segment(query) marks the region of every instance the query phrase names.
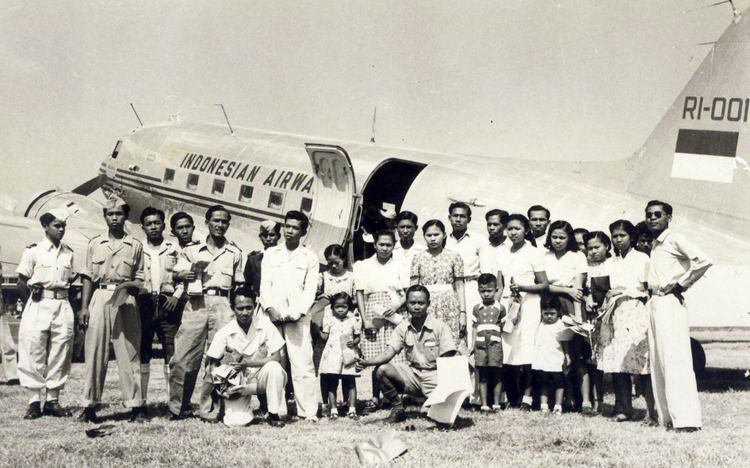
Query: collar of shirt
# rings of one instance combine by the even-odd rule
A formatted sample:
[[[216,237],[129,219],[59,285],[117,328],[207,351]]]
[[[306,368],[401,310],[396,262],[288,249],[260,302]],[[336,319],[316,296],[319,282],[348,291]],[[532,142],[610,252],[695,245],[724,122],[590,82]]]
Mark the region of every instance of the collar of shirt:
[[[424,332],[424,330],[435,331],[435,329],[432,316],[428,314],[420,330],[417,330],[414,326],[410,318],[407,318],[408,322],[408,329],[418,335]]]
[[[492,302],[492,303],[488,305],[485,305],[482,301],[479,305],[479,310],[481,310],[492,307],[497,307],[497,302],[494,298]]]
[[[71,250],[67,245],[62,242],[56,247],[54,245],[46,236],[38,245],[42,248],[47,251],[57,250],[58,254],[64,250]]]
[[[149,242],[144,243],[144,252],[150,255],[154,254],[161,255],[165,253],[174,245],[171,241],[165,239],[158,245],[153,245]]]
[[[669,227],[660,233],[660,234],[654,241],[654,242],[658,242],[660,244],[664,243],[667,239],[668,237],[671,233],[671,229]]]
[[[123,247],[125,245],[132,247],[134,238],[125,232],[124,235],[121,239],[119,239],[120,243],[116,250],[112,245],[117,239],[111,238],[108,233],[106,236],[102,236],[102,241],[101,239],[100,244],[110,244],[106,246],[114,253],[119,252]]]
[[[449,238],[452,239],[455,243],[459,243],[463,241],[465,239],[471,239],[472,237],[469,230],[466,230],[463,235],[459,238],[456,238],[453,232],[450,234]]]
[[[208,244],[208,236],[205,240],[197,243],[197,248],[198,252],[205,251],[211,255],[214,260],[219,257],[223,254],[227,252],[232,252],[235,246],[233,242],[225,238],[225,241],[221,248],[215,254],[212,252],[212,248]]]

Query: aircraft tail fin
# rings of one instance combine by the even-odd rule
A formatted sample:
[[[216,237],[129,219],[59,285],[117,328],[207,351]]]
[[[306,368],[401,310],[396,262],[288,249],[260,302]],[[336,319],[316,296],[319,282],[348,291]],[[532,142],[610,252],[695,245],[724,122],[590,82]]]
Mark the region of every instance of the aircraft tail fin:
[[[628,192],[649,198],[658,198],[666,201],[681,200],[680,205],[698,210],[708,219],[713,216],[722,216],[730,220],[726,229],[739,232],[750,226],[750,10],[743,15],[738,15],[722,35],[635,157],[635,169],[628,185]]]

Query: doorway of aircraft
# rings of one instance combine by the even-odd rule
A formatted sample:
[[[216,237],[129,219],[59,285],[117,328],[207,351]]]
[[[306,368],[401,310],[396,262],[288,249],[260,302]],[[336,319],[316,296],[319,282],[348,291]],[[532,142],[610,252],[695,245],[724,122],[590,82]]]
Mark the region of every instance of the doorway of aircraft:
[[[416,178],[427,165],[421,163],[393,158],[384,161],[375,169],[366,182],[362,194],[362,213],[360,217],[359,227],[354,236],[354,260],[360,260],[368,257],[374,252],[370,244],[362,240],[366,233],[372,234],[386,227],[381,210],[392,210],[398,213],[411,186]]]

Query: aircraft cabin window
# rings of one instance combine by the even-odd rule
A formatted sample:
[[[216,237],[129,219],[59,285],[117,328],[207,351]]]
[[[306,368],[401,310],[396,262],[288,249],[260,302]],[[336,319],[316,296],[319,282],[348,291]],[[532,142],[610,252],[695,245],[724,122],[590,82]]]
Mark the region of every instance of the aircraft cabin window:
[[[198,186],[199,179],[199,175],[197,174],[188,174],[187,182],[186,187],[191,190],[196,190]]]
[[[212,189],[212,194],[219,195],[224,193],[225,183],[225,181],[220,179],[214,179]]]
[[[251,201],[253,194],[253,190],[254,190],[252,186],[244,185],[242,185],[240,191],[239,195],[238,200],[242,202],[247,202]]]
[[[166,168],[164,173],[163,182],[166,183],[173,183],[175,178],[175,171],[174,169]]]
[[[268,207],[269,208],[277,210],[283,210],[284,200],[284,193],[277,191],[271,191],[269,196]]]
[[[304,213],[309,215],[311,213],[313,200],[312,199],[307,197],[303,197],[300,206],[300,210]]]

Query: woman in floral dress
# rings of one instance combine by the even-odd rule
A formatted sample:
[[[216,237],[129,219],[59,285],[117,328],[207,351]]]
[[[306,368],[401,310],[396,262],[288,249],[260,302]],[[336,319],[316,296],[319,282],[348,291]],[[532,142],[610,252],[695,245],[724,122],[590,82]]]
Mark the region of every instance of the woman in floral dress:
[[[440,221],[434,219],[426,222],[422,229],[427,246],[427,250],[417,252],[412,259],[411,270],[411,284],[417,284],[425,286],[430,291],[430,302],[428,313],[445,322],[451,330],[458,341],[465,340],[466,314],[463,275],[463,260],[458,253],[445,248],[446,232],[444,224]]]

